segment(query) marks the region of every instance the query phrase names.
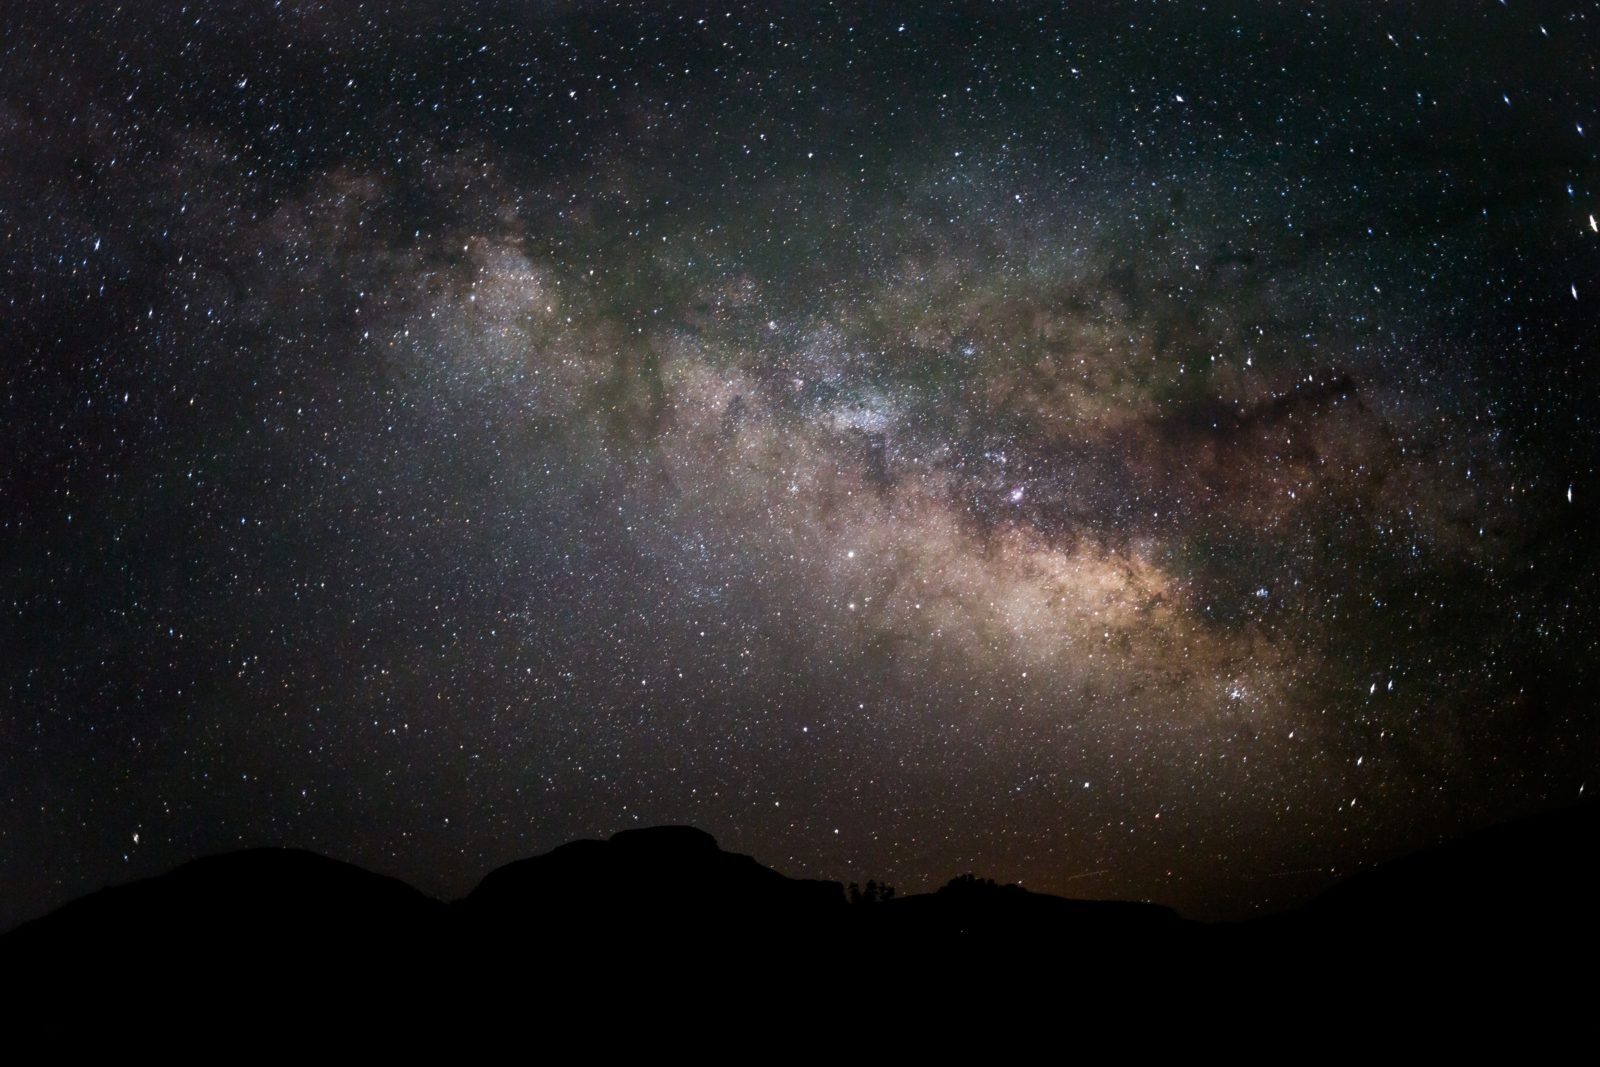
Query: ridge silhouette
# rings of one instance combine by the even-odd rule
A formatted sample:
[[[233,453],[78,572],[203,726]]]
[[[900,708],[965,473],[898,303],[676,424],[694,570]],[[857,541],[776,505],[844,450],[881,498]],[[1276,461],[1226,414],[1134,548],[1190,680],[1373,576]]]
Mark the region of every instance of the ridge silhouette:
[[[605,840],[580,840],[491,871],[465,898],[446,904],[393,879],[299,849],[253,849],[189,862],[166,874],[93,893],[0,936],[0,978],[11,992],[69,989],[78,1003],[164,992],[244,998],[271,995],[373,998],[448,993],[485,984],[575,991],[626,988],[663,991],[705,980],[757,987],[775,978],[795,989],[862,965],[912,979],[939,973],[1002,974],[1021,966],[1059,975],[1068,964],[1078,975],[1161,974],[1174,980],[1329,975],[1354,955],[1444,977],[1479,974],[1509,959],[1535,970],[1543,960],[1591,960],[1596,943],[1598,806],[1589,802],[1486,830],[1361,872],[1300,909],[1258,921],[1215,925],[1187,920],[1167,907],[1130,902],[1069,900],[961,875],[936,892],[895,897],[879,888],[850,901],[841,883],[790,878],[746,856],[723,851],[709,833],[685,826],[629,830]]]

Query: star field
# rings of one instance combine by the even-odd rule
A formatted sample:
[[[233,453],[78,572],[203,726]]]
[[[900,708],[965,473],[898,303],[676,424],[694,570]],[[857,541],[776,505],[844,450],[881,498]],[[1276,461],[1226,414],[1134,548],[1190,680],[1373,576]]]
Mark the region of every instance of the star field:
[[[1600,8],[1591,3],[989,5],[219,2],[145,5],[22,2],[0,14],[0,471],[4,638],[0,646],[0,924],[203,853],[263,843],[315,848],[453,895],[509,859],[635,825],[689,823],[787,873],[928,889],[963,871],[1067,895],[1157,900],[1199,917],[1237,917],[1296,903],[1361,866],[1501,818],[1579,798],[1596,772],[1596,349]]]

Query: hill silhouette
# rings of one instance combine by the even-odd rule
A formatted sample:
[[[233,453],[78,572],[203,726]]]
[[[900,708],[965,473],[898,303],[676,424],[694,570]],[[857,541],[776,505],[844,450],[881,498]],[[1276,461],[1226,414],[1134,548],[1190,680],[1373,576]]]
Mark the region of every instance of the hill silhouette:
[[[260,848],[197,859],[161,876],[108,888],[73,902],[0,938],[0,973],[12,978],[19,970],[72,977],[74,981],[115,985],[133,975],[173,981],[200,974],[214,980],[302,969],[313,961],[321,968],[353,972],[391,964],[424,948],[434,950],[443,943],[447,907],[398,880],[313,853],[294,849]]]
[[[1480,830],[1468,836],[1378,865],[1345,879],[1300,909],[1256,924],[1260,931],[1286,941],[1341,945],[1346,950],[1416,955],[1467,963],[1491,955],[1503,961],[1534,960],[1547,953],[1592,955],[1600,929],[1600,865],[1600,805],[1591,802]]]
[[[685,826],[630,830],[603,841],[584,839],[492,871],[465,898],[446,905],[396,880],[305,851],[258,849],[197,860],[165,875],[94,893],[0,937],[0,972],[9,987],[72,988],[74,997],[121,996],[142,988],[259,995],[262,990],[359,990],[361,995],[441,992],[467,984],[535,982],[568,990],[613,989],[620,980],[653,990],[711,978],[734,984],[778,977],[794,988],[860,965],[914,979],[929,968],[975,974],[1003,973],[989,968],[1070,965],[1096,975],[1160,965],[1162,974],[1182,977],[1311,973],[1352,955],[1444,970],[1507,957],[1591,958],[1595,944],[1597,807],[1587,804],[1508,824],[1393,861],[1353,877],[1301,909],[1254,923],[1205,925],[1157,905],[1064,899],[962,875],[937,892],[885,899],[879,891],[850,898],[840,883],[788,878],[749,857],[725,852],[708,833]]]

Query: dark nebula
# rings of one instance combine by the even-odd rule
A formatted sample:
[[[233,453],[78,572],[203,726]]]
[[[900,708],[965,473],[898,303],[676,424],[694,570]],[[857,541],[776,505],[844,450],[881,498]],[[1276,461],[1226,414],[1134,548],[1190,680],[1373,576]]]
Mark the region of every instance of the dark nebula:
[[[1153,900],[1198,917],[1238,917],[1297,903],[1361,866],[1506,817],[1578,799],[1600,764],[1595,720],[1600,266],[1600,5],[1573,2],[884,5],[226,0],[123,5],[22,0],[0,10],[0,594],[0,871],[5,927],[82,892],[242,845],[303,846],[457,896],[490,868],[573,839],[658,823],[688,823],[788,874],[928,889],[963,871],[1064,895]]]

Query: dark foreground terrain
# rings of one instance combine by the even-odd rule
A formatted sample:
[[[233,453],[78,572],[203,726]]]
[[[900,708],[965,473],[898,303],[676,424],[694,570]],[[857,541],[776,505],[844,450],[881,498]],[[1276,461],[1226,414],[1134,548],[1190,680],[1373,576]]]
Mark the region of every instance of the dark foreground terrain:
[[[195,860],[166,875],[97,892],[0,937],[0,971],[19,1019],[24,1006],[226,1003],[236,1011],[300,1002],[334,1014],[376,1003],[469,1006],[533,994],[541,1010],[628,1011],[632,1005],[708,995],[793,1004],[798,997],[860,1006],[908,988],[963,989],[994,1002],[1005,989],[1046,997],[1065,992],[1116,1001],[1153,994],[1249,1011],[1322,1000],[1330,989],[1356,987],[1382,1011],[1460,996],[1517,998],[1538,990],[1590,991],[1596,941],[1597,805],[1584,804],[1498,827],[1363,872],[1295,912],[1245,924],[1198,924],[1158,905],[1061,899],[963,876],[936,893],[854,903],[839,883],[790,879],[742,855],[722,851],[708,834],[684,826],[627,831],[605,841],[578,841],[493,871],[465,899],[445,904],[390,878],[301,850],[259,849]]]

